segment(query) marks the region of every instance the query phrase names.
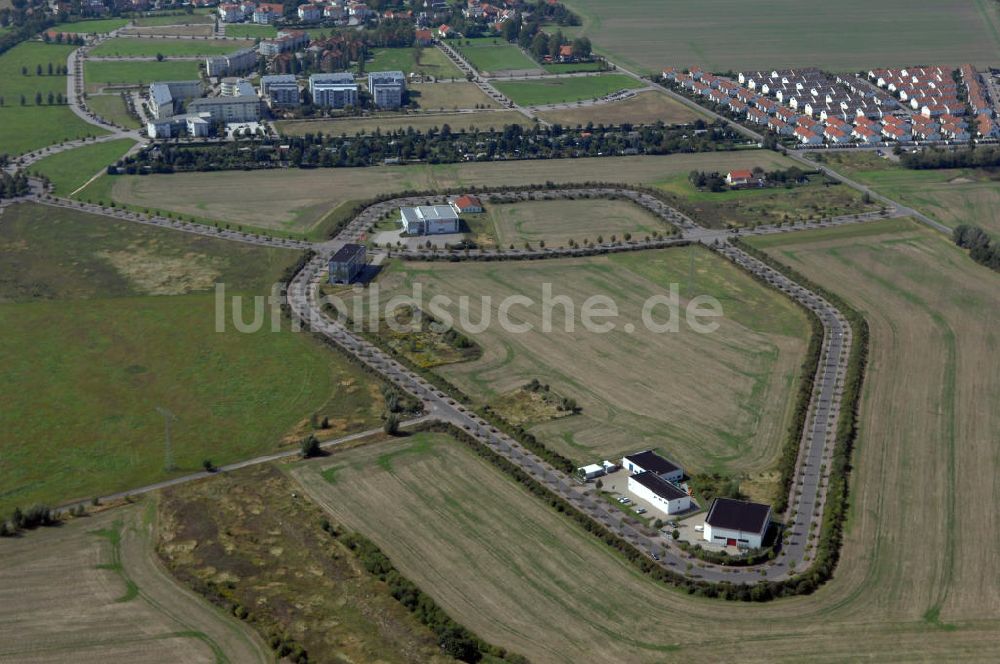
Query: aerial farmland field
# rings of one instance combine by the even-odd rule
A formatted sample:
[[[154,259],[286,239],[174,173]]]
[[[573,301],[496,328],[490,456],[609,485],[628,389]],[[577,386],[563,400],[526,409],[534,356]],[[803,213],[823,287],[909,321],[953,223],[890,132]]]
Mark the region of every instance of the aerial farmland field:
[[[894,540],[909,527],[881,517],[882,501],[858,509],[841,574],[819,593],[764,605],[725,604],[693,597],[651,582],[589,533],[583,531],[449,437],[439,434],[419,434],[391,443],[360,447],[295,467],[292,474],[333,519],[374,539],[401,570],[483,637],[538,662],[609,661],[663,662],[687,657],[714,661],[728,658],[735,644],[762,648],[760,656],[747,656],[750,661],[850,660],[863,640],[866,652],[883,659],[943,658],[953,660],[1000,655],[1000,647],[991,636],[998,625],[995,610],[986,619],[974,601],[956,600],[929,621],[924,600],[942,587],[900,583],[899,561],[914,559],[914,572],[927,579],[938,578],[937,561]],[[862,471],[876,500],[880,468]],[[996,607],[995,589],[981,588],[975,598]],[[910,476],[895,463],[889,481]],[[882,444],[870,454],[878,458]]]
[[[764,288],[709,251],[691,247],[590,258],[495,264],[392,263],[378,282],[384,295],[410,295],[414,284],[457,303],[462,295],[470,298],[468,320],[477,321],[504,298],[514,295],[534,299],[536,306],[516,309],[516,321],[532,325],[531,332],[508,332],[495,323],[480,333],[468,332],[484,350],[481,359],[438,367],[437,371],[480,404],[492,405],[535,379],[550,385],[557,395],[574,399],[581,409],[580,415],[530,423],[531,430],[548,446],[581,465],[652,447],[660,448],[692,471],[757,474],[771,471],[784,437],[809,332],[807,318],[792,303]],[[716,297],[724,313],[717,332],[702,335],[682,324],[678,332],[656,333],[641,323],[640,312],[647,297],[666,293],[676,283],[682,306],[698,294]],[[620,313],[613,331],[601,335],[588,330],[577,320],[572,330],[563,326],[564,310],[556,308],[551,331],[545,332],[542,320],[542,288],[547,282],[554,293],[580,303],[595,295],[612,299]],[[568,206],[584,202],[556,201],[546,206],[551,212],[560,203],[563,234],[574,221]],[[521,233],[531,232],[534,216],[522,219]],[[621,210],[605,204],[597,208],[610,215],[622,214]],[[528,211],[534,203],[509,206]],[[579,362],[580,357],[595,358],[595,362]],[[457,309],[448,309],[458,321]]]
[[[762,6],[735,0],[711,0],[695,3],[676,0],[628,0],[612,3],[601,0],[568,0],[566,4],[584,17],[583,33],[593,41],[595,50],[619,64],[646,73],[658,72],[665,66],[685,67],[697,65],[712,71],[816,66],[833,71],[855,71],[868,68],[933,63],[951,64],[968,62],[985,67],[1000,61],[1000,24],[996,3],[984,0],[955,3],[948,0],[930,0],[916,5],[905,0],[879,0],[875,2],[850,1],[833,4],[813,1],[806,3],[781,0]]]
[[[216,609],[180,585],[157,563],[149,503],[129,506],[73,520],[59,528],[38,530],[20,538],[3,540],[4,565],[0,571],[0,660],[23,662],[70,661],[88,664],[122,661],[149,664],[172,660],[209,664],[228,661],[264,664],[271,660],[267,645],[248,626]]]
[[[321,132],[327,135],[338,136],[344,134],[351,136],[359,132],[373,133],[377,130],[384,132],[401,130],[428,131],[432,129],[440,130],[446,124],[455,132],[476,129],[485,130],[516,124],[530,126],[530,120],[520,113],[512,110],[498,110],[467,113],[429,113],[361,118],[353,118],[299,121],[280,121],[276,123],[281,133],[290,136],[299,136],[309,133],[315,134]]]
[[[529,80],[493,81],[495,87],[517,104],[527,106],[567,103],[595,99],[622,90],[642,87],[643,83],[622,74],[599,74],[590,76]]]
[[[706,117],[657,91],[643,91],[625,100],[592,105],[581,105],[575,108],[541,111],[538,116],[550,123],[558,123],[568,127],[585,126],[589,123],[596,125],[615,125],[624,123],[641,124],[652,124],[658,122],[669,124],[689,123]]]
[[[293,444],[313,413],[330,418],[331,434],[376,426],[382,400],[377,387],[364,374],[305,335],[293,334],[285,328],[273,333],[269,323],[256,333],[239,333],[230,320],[223,333],[216,332],[214,283],[224,283],[229,294],[266,295],[275,279],[299,256],[295,251],[260,248],[150,228],[71,211],[26,204],[5,209],[0,234],[5,266],[0,281],[0,319],[5,343],[0,364],[0,426],[5,431],[0,458],[0,513],[39,502],[54,504],[122,490],[166,478],[163,421],[155,408],[166,407],[178,417],[171,439],[179,473],[199,469],[206,458],[220,464],[278,449],[281,444]]]
[[[235,224],[300,233],[321,232],[324,218],[344,202],[363,200],[388,192],[435,188],[452,189],[471,186],[483,187],[546,182],[561,183],[613,181],[617,183],[657,183],[695,169],[714,170],[760,166],[766,169],[787,168],[795,163],[771,151],[737,152],[557,160],[331,169],[241,172],[191,173],[157,176],[116,176],[109,181],[114,201],[142,209],[158,209]],[[239,200],[227,195],[228,187],[240,185],[242,193]],[[179,187],[187,193],[180,200],[175,194]]]
[[[977,225],[1000,238],[1000,181],[993,169],[952,169],[912,170],[869,155],[834,155],[825,158],[831,165],[879,192],[925,214],[950,227],[965,224]]]

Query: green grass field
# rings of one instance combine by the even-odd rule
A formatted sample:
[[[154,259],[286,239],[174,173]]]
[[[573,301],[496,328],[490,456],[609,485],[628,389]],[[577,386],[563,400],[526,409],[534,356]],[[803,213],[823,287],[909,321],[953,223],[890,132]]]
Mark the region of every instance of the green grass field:
[[[1000,25],[996,3],[986,0],[970,0],[958,3],[947,0],[930,0],[917,6],[906,0],[880,0],[874,3],[855,0],[833,4],[785,0],[769,3],[764,11],[759,5],[731,0],[709,0],[699,3],[653,0],[626,0],[612,4],[603,0],[568,0],[567,5],[584,19],[584,34],[592,40],[596,50],[622,65],[646,73],[658,72],[665,66],[684,67],[698,65],[713,71],[814,66],[836,71],[856,71],[873,67],[906,66],[915,62],[972,63],[985,67],[1000,61]]]
[[[277,35],[277,28],[272,25],[238,24],[226,25],[225,31],[226,37],[243,37],[251,39],[259,38],[263,39],[272,38]]]
[[[230,53],[253,44],[249,41],[223,40],[199,40],[195,39],[179,40],[116,38],[104,42],[90,51],[90,55],[96,57],[121,56],[155,56],[160,53],[166,57],[179,56],[209,56]]]
[[[787,188],[782,186],[759,189],[738,189],[719,192],[701,191],[695,188],[685,176],[678,176],[670,181],[660,184],[659,188],[677,197],[673,200],[679,208],[703,224],[712,227],[743,226],[757,224],[816,219],[879,210],[879,205],[865,203],[861,194],[852,188],[827,181],[824,176],[815,176],[812,182]]]
[[[215,16],[212,15],[211,10],[196,10],[193,14],[181,13],[172,13],[142,16],[134,20],[135,25],[141,27],[169,26],[174,25],[189,25],[212,24],[215,22]]]
[[[651,90],[640,92],[624,100],[592,105],[582,105],[574,108],[543,111],[538,114],[543,120],[569,127],[585,126],[589,123],[596,125],[619,125],[624,123],[641,124],[653,124],[659,121],[668,124],[691,123],[699,119],[708,119],[702,115],[662,93]]]
[[[435,48],[423,48],[419,50],[420,62],[416,60],[418,51],[413,48],[383,48],[373,50],[371,59],[365,61],[365,71],[369,72],[398,70],[406,74],[414,72],[427,76],[446,79],[455,78],[462,78],[461,71],[439,50]]]
[[[167,60],[162,62],[150,61],[88,61],[85,65],[84,77],[88,87],[110,85],[128,85],[147,84],[154,81],[196,79],[200,77],[199,61],[171,61]]]
[[[518,81],[494,81],[494,86],[517,104],[525,106],[535,106],[548,104],[565,103],[595,99],[620,90],[643,87],[643,83],[632,78],[621,74],[601,74],[592,76]]]
[[[47,105],[48,94],[66,94],[66,77],[62,75],[48,75],[48,66],[65,65],[68,54],[73,50],[73,46],[26,42],[16,46],[0,56],[0,97],[4,98],[0,111],[0,153],[18,154],[63,141],[106,134],[105,130],[89,124],[79,118],[66,106]],[[42,95],[42,106],[35,106],[36,92]],[[37,74],[37,66],[42,66],[42,75]],[[22,74],[22,68],[26,69],[27,75]],[[22,95],[26,104],[20,103]]]
[[[473,67],[482,72],[491,72],[525,70],[538,70],[540,65],[528,56],[515,44],[509,43],[500,38],[485,37],[473,39],[461,39],[450,41],[449,45],[458,50],[461,54]]]
[[[582,465],[648,447],[662,448],[689,470],[754,474],[770,470],[784,439],[789,409],[808,332],[805,316],[789,301],[761,286],[717,256],[693,247],[622,254],[602,258],[495,264],[393,263],[378,281],[383,295],[410,294],[413,284],[422,284],[424,292],[448,296],[456,304],[462,295],[470,298],[468,321],[479,321],[483,309],[494,309],[504,298],[514,295],[531,298],[536,304],[512,309],[514,321],[533,325],[529,332],[506,331],[496,319],[480,334],[459,323],[458,327],[481,345],[485,352],[479,360],[442,366],[435,369],[480,404],[491,404],[535,378],[549,385],[557,394],[575,399],[582,409],[579,415],[538,424],[531,429],[547,445]],[[648,296],[667,293],[676,283],[683,308],[691,297],[704,294],[716,298],[724,313],[717,332],[702,335],[682,323],[678,332],[658,333],[644,325],[640,313]],[[581,323],[579,306],[595,294],[612,299],[620,313],[611,332],[591,332]],[[544,283],[552,284],[552,295],[568,295],[577,306],[573,330],[564,327],[565,311],[557,306],[552,316],[552,330],[544,331],[540,299]],[[573,217],[566,215],[558,230],[572,233]],[[457,308],[446,307],[458,322]]]
[[[145,484],[176,474],[164,472],[163,421],[155,407],[167,407],[176,414],[172,437],[178,473],[197,471],[206,457],[219,464],[276,450],[289,434],[301,435],[312,413],[330,417],[333,433],[376,426],[382,396],[364,374],[305,335],[271,331],[270,322],[256,333],[239,333],[229,319],[223,333],[216,332],[214,283],[225,283],[228,294],[263,295],[298,253],[261,248],[171,232],[50,207],[25,204],[6,209],[0,231],[4,268],[0,281],[0,335],[5,341],[0,350],[0,426],[5,432],[0,448],[0,513],[42,500],[51,504]],[[244,320],[253,320],[245,301]]]
[[[88,182],[96,175],[102,174],[108,165],[113,164],[136,144],[132,139],[120,139],[88,145],[47,157],[32,165],[30,169],[31,173],[47,176],[53,185],[54,193],[59,196],[69,196]]]
[[[120,94],[115,92],[107,94],[92,94],[87,96],[86,103],[89,108],[104,119],[120,126],[130,129],[138,129],[141,125],[140,121],[130,114],[126,105]]]
[[[546,72],[554,74],[559,74],[579,72],[591,72],[602,71],[604,66],[602,62],[581,62],[577,63],[561,63],[543,64],[542,67]]]
[[[128,22],[128,19],[112,18],[106,19],[99,19],[57,24],[53,29],[67,33],[104,34],[125,26]]]
[[[833,154],[826,159],[835,168],[886,196],[923,213],[952,228],[963,223],[979,226],[1000,238],[1000,179],[993,169],[957,169],[911,170],[871,155],[847,155]]]

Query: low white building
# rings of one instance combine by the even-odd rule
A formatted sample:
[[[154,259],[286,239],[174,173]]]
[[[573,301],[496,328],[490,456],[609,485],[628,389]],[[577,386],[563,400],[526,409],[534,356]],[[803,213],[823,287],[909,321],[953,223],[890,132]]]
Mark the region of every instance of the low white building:
[[[596,478],[604,475],[606,471],[605,467],[603,465],[595,464],[591,464],[578,468],[578,473],[581,478],[585,480],[595,479]]]
[[[410,235],[425,235],[455,233],[459,232],[459,217],[450,205],[435,205],[431,206],[405,207],[400,208],[401,216],[401,221],[404,232]]]
[[[630,475],[628,479],[628,488],[630,493],[648,502],[654,507],[668,515],[673,515],[689,510],[691,506],[691,498],[685,491],[651,471],[647,471],[636,474]]]
[[[750,549],[761,547],[771,519],[771,509],[769,505],[725,498],[716,498],[711,507],[705,520],[703,535],[704,540],[715,544]]]
[[[631,474],[637,474],[650,471],[669,482],[677,483],[683,479],[683,469],[666,459],[651,450],[641,452],[624,456],[622,462],[622,467]]]

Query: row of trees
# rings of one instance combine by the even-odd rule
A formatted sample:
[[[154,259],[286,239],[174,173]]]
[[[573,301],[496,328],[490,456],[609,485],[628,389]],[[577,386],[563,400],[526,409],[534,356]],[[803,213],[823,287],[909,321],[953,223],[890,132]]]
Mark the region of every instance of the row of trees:
[[[29,192],[29,186],[27,176],[19,170],[13,176],[5,171],[0,171],[0,199],[8,198],[12,198],[25,195]]]
[[[68,102],[67,98],[60,92],[56,93],[48,92],[44,98],[41,92],[36,92],[34,96],[34,105],[40,106],[47,101],[47,105],[62,105]],[[26,95],[22,94],[19,97],[19,105],[23,106],[27,105],[28,99]],[[0,107],[6,106],[6,98],[0,95]]]
[[[995,271],[1000,271],[1000,243],[994,241],[988,233],[981,228],[964,224],[956,227],[953,232],[953,240],[956,245],[969,250],[971,259]]]
[[[58,523],[58,518],[48,505],[35,505],[23,512],[19,507],[14,509],[9,520],[0,522],[0,537],[14,536],[23,530],[30,530],[38,527],[51,526]]]
[[[914,169],[986,168],[1000,166],[1000,146],[978,146],[973,145],[967,149],[953,151],[935,148],[927,149],[914,153],[905,152],[899,156],[901,164],[907,168]]]
[[[125,161],[125,173],[226,170],[284,167],[350,167],[379,165],[388,160],[452,163],[475,160],[545,159],[630,154],[652,154],[689,153],[732,149],[738,137],[720,123],[701,133],[690,132],[690,127],[655,125],[636,127],[627,124],[614,127],[592,126],[575,128],[509,125],[500,130],[454,132],[447,124],[423,133],[411,129],[349,137],[318,134],[293,137],[254,139],[254,147],[248,150],[243,142],[219,144],[158,144],[156,150],[145,150]]]
[[[62,64],[53,65],[53,63],[49,62],[46,69],[40,64],[36,64],[35,75],[37,76],[50,75],[66,75],[68,71],[66,66]],[[29,76],[29,68],[26,66],[21,66],[21,76]]]

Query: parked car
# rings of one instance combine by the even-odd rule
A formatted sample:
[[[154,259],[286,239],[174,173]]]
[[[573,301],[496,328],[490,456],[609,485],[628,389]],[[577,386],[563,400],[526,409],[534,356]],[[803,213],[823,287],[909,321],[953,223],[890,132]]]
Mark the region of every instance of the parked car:
[[[704,526],[702,525],[696,525],[693,529],[697,532],[703,532],[704,530]]]
[[[639,507],[634,511],[638,514],[644,514],[647,510],[643,507]]]

